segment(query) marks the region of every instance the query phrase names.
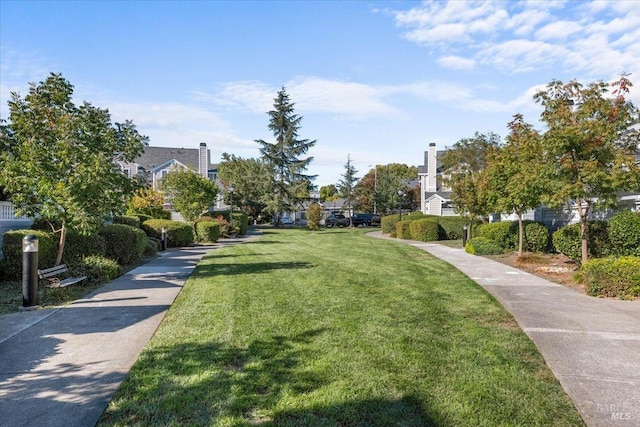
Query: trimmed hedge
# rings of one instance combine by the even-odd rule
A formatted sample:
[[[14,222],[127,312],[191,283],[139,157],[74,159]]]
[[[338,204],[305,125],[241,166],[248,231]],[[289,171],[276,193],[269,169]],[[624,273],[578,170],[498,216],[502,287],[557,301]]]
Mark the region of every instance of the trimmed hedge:
[[[388,234],[392,234],[392,237],[395,237],[396,229],[396,224],[399,220],[399,214],[394,214],[381,217],[381,227],[382,233]]]
[[[87,276],[87,278],[83,284],[92,285],[98,285],[110,282],[121,275],[121,269],[117,262],[111,259],[100,256],[88,256],[69,265],[70,272],[75,276]]]
[[[582,283],[586,285],[587,294],[595,296],[613,297],[625,299],[640,297],[640,257],[632,256],[628,256],[618,258],[612,257],[590,260],[581,268],[580,273]]]
[[[631,255],[636,256],[640,256],[640,212],[624,211],[620,211],[609,219],[608,233],[612,254],[619,256]]]
[[[129,215],[125,216],[117,216],[113,218],[113,223],[116,224],[123,224],[128,225],[139,228],[141,223],[141,219],[138,216],[134,215]]]
[[[469,224],[471,220],[461,217],[434,217],[431,219],[435,219],[441,227],[444,235],[440,238],[443,240],[455,240],[462,239],[463,227],[465,224]],[[474,224],[479,224],[479,221],[475,221]]]
[[[410,221],[410,228],[411,236],[412,240],[428,242],[431,241],[435,241],[439,240],[439,238],[443,231],[439,224],[435,221],[430,218],[425,218],[421,219]]]
[[[403,239],[410,240],[412,237],[410,226],[413,221],[409,220],[401,220],[403,221],[398,221],[396,224],[396,237],[400,239]]]
[[[22,248],[22,241],[25,235],[35,235],[38,239],[38,268],[43,269],[53,267],[56,259],[58,247],[58,239],[51,233],[40,230],[22,229],[24,230],[11,230],[4,233],[3,236],[2,250],[4,257],[4,274],[7,279],[12,280],[17,280],[21,278],[22,272],[23,257]]]
[[[248,228],[249,218],[247,214],[243,212],[234,212],[232,216],[233,220],[232,221],[232,225],[234,230],[237,234],[241,236],[246,234]]]
[[[200,242],[217,242],[221,234],[221,225],[216,221],[199,221],[195,223],[197,239]]]
[[[107,244],[106,251],[106,256],[117,261],[122,265],[127,265],[137,262],[143,255],[147,242],[147,237],[144,231],[138,228],[132,226],[121,224],[114,224],[104,227],[99,234],[103,237]]]
[[[497,255],[503,253],[503,249],[500,245],[495,242],[484,237],[476,237],[467,241],[465,247],[465,251],[470,254],[477,255]]]
[[[194,232],[193,227],[186,223],[177,221],[158,219],[152,219],[144,222],[141,227],[149,237],[153,237],[157,239],[161,239],[161,231],[163,227],[166,229],[167,237],[167,243],[168,247],[179,247],[192,245],[194,241]]]
[[[106,256],[106,251],[107,245],[105,239],[99,234],[93,234],[85,235],[75,231],[69,230],[66,235],[65,244],[63,255],[63,261],[66,263],[70,263],[81,259],[87,256]],[[59,234],[55,234],[56,242],[59,240]]]
[[[579,263],[581,262],[581,223],[566,226],[559,229],[553,233],[552,238],[553,244],[556,250]],[[600,258],[609,255],[610,251],[610,246],[607,231],[607,221],[588,221],[587,225],[588,231],[588,249],[589,257]]]

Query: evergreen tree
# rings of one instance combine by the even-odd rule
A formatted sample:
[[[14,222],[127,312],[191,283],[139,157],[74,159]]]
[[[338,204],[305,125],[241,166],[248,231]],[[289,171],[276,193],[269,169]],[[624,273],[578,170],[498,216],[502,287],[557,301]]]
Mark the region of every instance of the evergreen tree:
[[[268,127],[274,134],[275,142],[271,143],[261,139],[255,141],[259,144],[262,158],[272,169],[272,178],[271,182],[272,192],[267,203],[266,210],[276,216],[276,225],[280,226],[283,213],[288,210],[293,210],[303,199],[307,197],[312,186],[312,182],[317,176],[304,174],[314,157],[300,158],[305,154],[315,145],[317,141],[297,138],[302,116],[295,114],[294,105],[283,87],[278,93],[274,101],[274,110],[268,112],[270,119]]]
[[[350,159],[350,155],[348,155],[347,163],[344,165],[345,171],[338,185],[338,189],[347,203],[350,220],[350,226],[352,226],[351,221],[352,206],[355,199],[354,187],[359,178],[354,175],[358,172],[355,168],[351,163]]]

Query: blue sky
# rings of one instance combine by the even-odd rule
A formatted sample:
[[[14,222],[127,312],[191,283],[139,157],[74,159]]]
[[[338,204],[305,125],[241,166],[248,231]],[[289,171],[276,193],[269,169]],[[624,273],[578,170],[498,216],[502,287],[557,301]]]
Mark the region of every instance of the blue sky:
[[[140,132],[150,137],[150,145],[194,148],[206,141],[216,163],[224,151],[244,157],[259,157],[256,139],[274,140],[266,125],[277,91],[284,85],[303,120],[300,137],[319,141],[309,154],[315,158],[308,172],[317,175],[316,185],[338,183],[349,154],[361,177],[372,165],[392,163],[421,164],[428,144],[434,142],[441,149],[478,132],[494,132],[505,137],[506,125],[517,112],[536,125],[540,110],[531,97],[552,80],[610,81],[623,72],[631,73],[633,103],[640,105],[640,0],[608,1],[426,1],[157,1],[0,1],[0,117],[6,118],[10,91],[26,94],[29,82],[43,81],[50,72],[61,72],[75,87],[76,102],[87,101],[111,111],[113,121],[133,120]]]

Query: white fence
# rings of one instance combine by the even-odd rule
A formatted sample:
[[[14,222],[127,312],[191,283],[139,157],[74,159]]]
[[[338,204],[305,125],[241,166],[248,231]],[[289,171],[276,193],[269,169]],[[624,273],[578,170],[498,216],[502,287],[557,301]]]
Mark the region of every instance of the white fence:
[[[32,225],[33,221],[26,216],[16,217],[13,203],[4,201],[0,201],[0,258],[2,258],[2,236],[6,231],[18,229],[28,229]]]

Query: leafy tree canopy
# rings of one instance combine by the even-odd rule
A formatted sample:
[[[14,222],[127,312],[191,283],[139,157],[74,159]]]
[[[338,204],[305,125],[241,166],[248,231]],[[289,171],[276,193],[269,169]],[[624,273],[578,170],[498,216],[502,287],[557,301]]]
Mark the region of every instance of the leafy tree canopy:
[[[170,200],[175,210],[179,212],[186,221],[193,221],[210,207],[215,204],[218,192],[218,187],[213,181],[191,170],[177,170],[169,173],[161,180],[161,188],[164,193],[166,198]]]
[[[106,215],[123,213],[127,200],[136,188],[137,183],[123,174],[116,161],[130,162],[143,151],[147,138],[139,134],[131,121],[112,124],[108,110],[95,107],[86,101],[79,106],[72,102],[73,86],[62,75],[52,73],[46,80],[37,84],[31,82],[28,94],[24,98],[15,92],[10,95],[8,124],[0,126],[0,167],[4,171],[0,176],[0,186],[4,186],[20,214],[25,214],[31,217],[40,216],[61,224],[59,249],[56,263],[61,263],[67,227],[71,225],[80,230],[88,230],[100,223]]]
[[[245,211],[252,217],[257,218],[266,210],[267,202],[271,197],[272,168],[263,159],[243,158],[233,155],[227,153],[223,153],[221,162],[218,166],[218,177],[227,189],[232,184],[234,188],[233,200],[234,205]],[[229,194],[225,189],[225,195],[228,200]]]

